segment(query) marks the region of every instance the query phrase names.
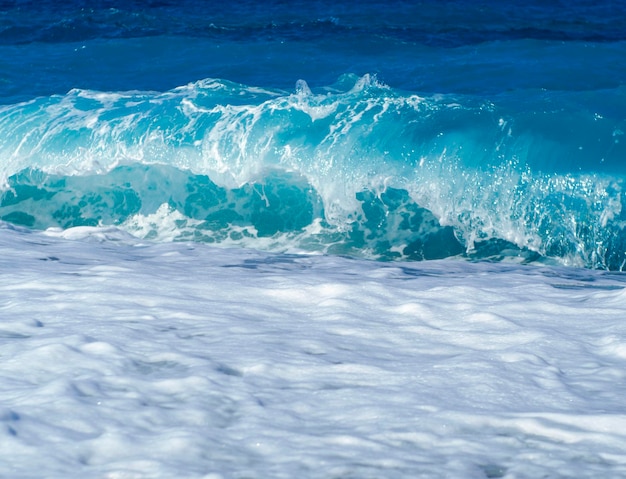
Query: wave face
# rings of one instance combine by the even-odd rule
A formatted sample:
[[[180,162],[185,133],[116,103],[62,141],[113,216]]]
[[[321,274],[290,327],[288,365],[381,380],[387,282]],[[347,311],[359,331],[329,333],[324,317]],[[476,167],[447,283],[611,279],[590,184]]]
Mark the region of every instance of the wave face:
[[[284,251],[314,251],[385,259],[430,259],[461,255],[476,258],[512,257],[527,261],[542,260],[595,268],[622,269],[626,260],[626,236],[623,192],[626,124],[620,115],[626,108],[626,96],[623,86],[603,91],[544,93],[528,98],[525,91],[503,92],[489,101],[475,95],[449,94],[423,96],[390,87],[369,76],[344,75],[334,84],[312,90],[301,79],[291,91],[244,85],[210,78],[167,91],[102,92],[79,89],[0,107],[0,180],[4,186],[0,199],[0,219],[36,228],[115,224],[141,237],[159,240],[192,240]]]

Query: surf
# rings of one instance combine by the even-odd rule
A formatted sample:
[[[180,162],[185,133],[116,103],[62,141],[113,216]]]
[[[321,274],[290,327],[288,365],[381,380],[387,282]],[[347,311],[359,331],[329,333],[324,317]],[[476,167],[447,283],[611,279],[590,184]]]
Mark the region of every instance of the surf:
[[[80,89],[0,107],[1,220],[40,229],[86,225],[116,225],[141,237],[162,241],[186,240],[250,246],[273,251],[312,251],[388,260],[456,257],[516,259],[520,261],[549,261],[593,268],[622,269],[625,259],[622,203],[624,142],[622,124],[614,112],[625,96],[621,88],[602,93],[601,105],[592,93],[533,95],[524,102],[519,91],[494,96],[492,100],[470,95],[424,95],[387,86],[374,76],[344,75],[331,85],[312,89],[301,79],[291,91],[239,84],[221,79],[206,79],[163,92],[147,91],[104,92]]]

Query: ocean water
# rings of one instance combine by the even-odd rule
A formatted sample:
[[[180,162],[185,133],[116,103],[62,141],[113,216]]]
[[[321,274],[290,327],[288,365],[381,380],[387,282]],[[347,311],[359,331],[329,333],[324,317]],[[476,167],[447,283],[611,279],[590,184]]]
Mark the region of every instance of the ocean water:
[[[554,1],[279,1],[202,2],[194,1],[24,1],[0,1],[0,477],[15,478],[385,478],[585,478],[626,476],[625,347],[626,187],[626,1]]]
[[[623,203],[625,126],[624,2],[587,3],[501,2],[244,2],[218,6],[205,2],[108,2],[5,2],[0,19],[1,78],[0,111],[0,219],[33,228],[115,225],[140,237],[159,240],[188,240],[272,250],[321,252],[387,260],[506,257],[612,270],[622,269],[626,260]]]

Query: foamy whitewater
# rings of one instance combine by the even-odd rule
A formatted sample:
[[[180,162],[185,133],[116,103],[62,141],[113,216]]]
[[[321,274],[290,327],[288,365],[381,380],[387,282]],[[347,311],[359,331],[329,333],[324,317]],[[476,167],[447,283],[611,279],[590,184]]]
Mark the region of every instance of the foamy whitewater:
[[[626,477],[626,276],[626,199],[624,190],[626,147],[626,2],[542,2],[382,1],[236,2],[111,2],[3,2],[0,6],[0,473],[2,478],[452,478],[571,478]]]
[[[626,413],[624,409],[626,281],[621,275],[573,269],[460,262],[381,263],[330,256],[277,255],[248,250],[219,250],[200,244],[142,244],[115,229],[79,228],[34,233],[4,228],[1,237],[2,327],[0,477],[218,478],[441,477],[465,478],[618,477],[626,476]]]

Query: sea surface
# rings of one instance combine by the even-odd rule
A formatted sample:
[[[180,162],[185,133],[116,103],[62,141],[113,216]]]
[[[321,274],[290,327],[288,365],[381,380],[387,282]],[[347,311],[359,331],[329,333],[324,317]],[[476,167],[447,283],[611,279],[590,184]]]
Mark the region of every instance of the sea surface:
[[[319,252],[386,260],[503,257],[612,270],[625,267],[626,241],[624,204],[626,80],[626,2],[366,1],[183,2],[2,2],[0,22],[0,219],[32,228],[114,225],[141,237],[160,241],[186,240],[267,250]]]
[[[257,1],[0,1],[0,479],[64,478],[317,479],[418,478],[505,479],[626,477],[626,277],[626,39],[626,1],[365,0]]]

